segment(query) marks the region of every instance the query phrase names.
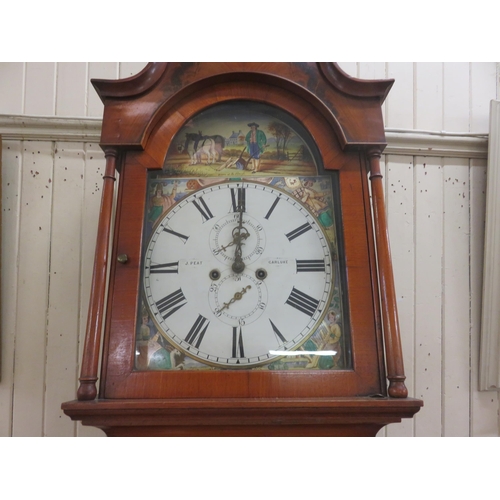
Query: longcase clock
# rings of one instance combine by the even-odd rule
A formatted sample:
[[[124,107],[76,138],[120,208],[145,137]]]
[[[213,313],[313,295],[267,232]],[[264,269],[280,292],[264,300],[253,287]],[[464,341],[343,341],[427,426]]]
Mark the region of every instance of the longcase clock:
[[[119,81],[92,81],[105,106],[101,143],[107,159],[88,322],[77,400],[62,404],[66,415],[114,435],[260,435],[264,436],[375,435],[384,425],[414,416],[423,402],[407,398],[379,162],[385,143],[381,106],[393,82],[389,80],[367,81],[352,79],[331,63],[149,63],[139,75]]]

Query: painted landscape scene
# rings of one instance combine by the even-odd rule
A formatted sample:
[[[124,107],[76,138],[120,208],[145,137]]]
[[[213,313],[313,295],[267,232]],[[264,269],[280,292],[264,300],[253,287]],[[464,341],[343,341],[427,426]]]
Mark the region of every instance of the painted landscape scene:
[[[292,176],[317,174],[315,147],[312,140],[297,120],[274,107],[252,102],[235,101],[214,106],[202,112],[187,122],[174,138],[165,159],[163,170],[167,176],[198,177],[255,177],[286,175]]]

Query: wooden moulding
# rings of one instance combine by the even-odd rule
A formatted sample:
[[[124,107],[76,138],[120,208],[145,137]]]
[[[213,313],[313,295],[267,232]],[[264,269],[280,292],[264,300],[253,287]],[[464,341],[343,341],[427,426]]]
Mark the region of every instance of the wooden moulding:
[[[390,423],[400,422],[402,418],[411,418],[422,407],[422,401],[413,399],[371,398],[294,399],[283,400],[261,398],[257,399],[235,399],[199,400],[195,399],[161,400],[98,400],[91,402],[79,402],[65,403],[62,410],[74,420],[81,420],[82,424],[99,427],[109,436],[277,436],[375,436],[382,427]]]
[[[105,106],[101,142],[101,146],[127,146],[131,148],[144,148],[153,129],[169,110],[181,100],[215,84],[231,81],[256,82],[292,91],[306,101],[314,103],[323,109],[325,118],[331,123],[343,148],[374,144],[386,145],[381,109],[381,105],[393,84],[394,80],[360,80],[348,76],[334,63],[235,63],[150,63],[136,76],[119,81],[97,80],[92,81]]]

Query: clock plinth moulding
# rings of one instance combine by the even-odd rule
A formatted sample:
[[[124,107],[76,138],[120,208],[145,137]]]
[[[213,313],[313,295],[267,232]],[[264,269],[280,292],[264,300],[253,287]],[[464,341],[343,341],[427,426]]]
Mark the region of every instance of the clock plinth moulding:
[[[101,142],[106,162],[88,321],[77,400],[62,404],[64,412],[73,419],[102,429],[109,435],[207,435],[320,436],[375,435],[384,425],[412,417],[424,403],[407,395],[379,159],[386,145],[381,108],[393,80],[363,81],[349,77],[333,63],[149,63],[140,74],[121,81],[96,80],[92,81],[105,106]],[[272,152],[255,120],[247,120],[251,131],[235,140],[233,149],[216,134],[198,131],[198,142],[187,157],[189,124],[211,126],[206,113],[215,110],[221,117],[233,105],[246,116],[265,116],[266,110],[276,110],[277,122],[287,120],[296,137],[306,141],[291,154],[280,151],[278,136]],[[321,332],[341,332],[335,340],[344,361],[318,364],[317,355],[307,349],[320,344]],[[252,355],[251,346],[266,328],[285,352],[297,357],[288,364],[258,351]],[[281,197],[296,201],[300,216],[293,214],[272,225],[269,216]],[[306,216],[279,237],[287,244],[298,237],[303,245],[286,249],[283,260],[276,259],[284,243],[277,243],[279,225]],[[330,239],[331,251],[315,255],[314,230]],[[218,236],[216,220],[235,225],[232,235],[214,247]],[[238,188],[249,192],[248,213],[235,202]],[[233,194],[233,219],[222,210],[227,200],[217,188]],[[154,352],[166,353],[160,368],[147,369]],[[146,253],[154,227],[164,261],[154,255],[155,239]],[[250,196],[258,192],[267,208],[260,215]],[[325,322],[328,310],[343,318],[342,327]],[[205,234],[206,248],[201,243],[185,245],[191,234]],[[161,214],[148,221],[148,209],[152,199]],[[327,224],[318,203],[334,214]],[[258,231],[263,231],[266,248],[256,245]],[[323,190],[310,205],[306,201],[320,185]],[[320,294],[318,285],[327,276],[332,280]],[[115,194],[117,202],[113,235],[111,230]],[[291,176],[301,184],[298,188],[287,186]],[[182,275],[181,264],[192,264],[188,274]],[[272,280],[282,276],[284,292]],[[259,250],[250,258],[248,251],[252,245]],[[285,270],[274,267],[276,262],[289,265]],[[218,340],[225,331],[227,345]],[[305,319],[299,328],[293,318]],[[176,366],[176,356],[187,360]],[[268,121],[267,134],[276,125]],[[187,135],[184,150],[179,139]],[[181,201],[178,190],[187,194]],[[244,286],[235,288],[243,278]]]

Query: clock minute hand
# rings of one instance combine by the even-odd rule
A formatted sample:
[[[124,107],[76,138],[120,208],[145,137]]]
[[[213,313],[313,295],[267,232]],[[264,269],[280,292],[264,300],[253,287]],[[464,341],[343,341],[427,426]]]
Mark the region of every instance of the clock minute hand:
[[[230,305],[236,301],[241,299],[248,289],[252,289],[251,288],[250,284],[241,290],[241,292],[236,292],[232,299],[227,303],[224,303],[223,307],[218,311],[221,312],[225,309],[230,307]]]
[[[234,238],[236,248],[235,249],[235,261],[233,262],[232,269],[237,274],[241,273],[245,269],[245,265],[241,256],[242,252],[243,239],[246,239],[247,236],[243,237],[242,231],[244,228],[248,236],[248,231],[243,226],[243,207],[240,203],[238,206],[239,215],[239,223],[237,228],[237,232]]]

